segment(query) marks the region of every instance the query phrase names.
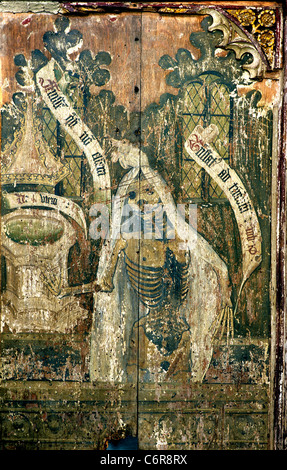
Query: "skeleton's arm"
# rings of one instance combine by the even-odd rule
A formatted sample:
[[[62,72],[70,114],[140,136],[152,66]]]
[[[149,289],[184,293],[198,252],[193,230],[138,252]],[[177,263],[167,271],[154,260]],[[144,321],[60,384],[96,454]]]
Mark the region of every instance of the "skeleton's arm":
[[[120,253],[126,246],[127,241],[120,237],[116,242],[112,252],[99,279],[98,279],[93,283],[96,289],[100,286],[100,290],[108,292],[112,291],[114,287],[113,284],[113,278],[115,271],[118,259]]]

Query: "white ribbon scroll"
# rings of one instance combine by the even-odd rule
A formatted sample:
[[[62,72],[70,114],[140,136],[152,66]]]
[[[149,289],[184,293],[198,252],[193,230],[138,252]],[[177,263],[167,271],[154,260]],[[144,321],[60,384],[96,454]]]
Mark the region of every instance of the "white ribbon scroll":
[[[89,128],[78,115],[68,99],[61,90],[59,84],[56,79],[54,69],[55,63],[52,58],[44,67],[40,69],[36,76],[36,80],[43,99],[54,116],[59,122],[64,130],[71,136],[78,147],[82,150],[86,157],[92,174],[94,186],[94,190],[97,202],[101,202],[110,201],[110,181],[109,168],[103,151],[99,143]]]
[[[242,255],[243,259],[242,264],[243,276],[237,299],[237,304],[241,293],[243,286],[252,273],[259,265],[262,259],[262,239],[260,227],[255,209],[249,196],[241,180],[237,174],[219,154],[210,146],[210,142],[218,135],[218,129],[213,123],[209,127],[204,128],[198,124],[185,142],[185,148],[187,152],[212,178],[216,183],[224,192],[234,212],[238,226],[242,248]]]
[[[87,228],[84,214],[80,206],[69,199],[49,193],[35,192],[29,192],[3,193],[3,198],[6,209],[12,209],[24,207],[48,207],[52,209],[57,210],[72,218],[83,229],[86,239],[87,237]]]

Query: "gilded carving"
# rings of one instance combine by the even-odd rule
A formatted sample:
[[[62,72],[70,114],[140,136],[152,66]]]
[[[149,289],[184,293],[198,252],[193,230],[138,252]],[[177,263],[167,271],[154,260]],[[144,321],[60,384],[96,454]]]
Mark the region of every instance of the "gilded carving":
[[[275,10],[271,9],[265,9],[261,10],[253,9],[236,10],[230,9],[228,12],[238,20],[241,25],[249,30],[250,26],[250,32],[258,42],[261,47],[266,55],[268,61],[271,66],[274,64],[275,44],[276,19]]]

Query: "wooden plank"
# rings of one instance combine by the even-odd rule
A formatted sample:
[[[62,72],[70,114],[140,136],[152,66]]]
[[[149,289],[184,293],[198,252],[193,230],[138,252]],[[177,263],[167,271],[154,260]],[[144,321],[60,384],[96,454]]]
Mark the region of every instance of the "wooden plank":
[[[105,448],[110,438],[137,437],[139,449],[283,449],[286,424],[285,398],[285,248],[286,98],[284,94],[286,63],[282,69],[282,20],[286,21],[280,4],[273,2],[244,2],[174,3],[62,2],[57,14],[33,12],[33,5],[25,11],[1,13],[2,147],[2,280],[1,381],[2,448],[44,448]],[[186,211],[176,226],[176,209]],[[193,151],[193,138],[205,147]],[[149,204],[153,206],[154,219],[150,218]],[[20,423],[25,432],[20,440]],[[111,204],[120,200],[122,207]]]

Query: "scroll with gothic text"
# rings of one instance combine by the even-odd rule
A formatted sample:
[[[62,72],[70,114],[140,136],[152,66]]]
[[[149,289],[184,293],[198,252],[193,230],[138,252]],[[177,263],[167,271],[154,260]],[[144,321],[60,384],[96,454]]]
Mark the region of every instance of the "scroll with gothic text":
[[[238,299],[246,281],[261,262],[262,258],[261,245],[262,239],[260,227],[256,212],[249,196],[241,180],[237,174],[228,164],[225,160],[221,158],[215,150],[210,146],[210,142],[218,135],[218,128],[213,124],[204,129],[201,125],[196,126],[188,138],[185,143],[185,148],[188,153],[212,178],[223,191],[227,198],[234,212],[238,227],[241,241],[243,262],[243,275],[241,284],[238,295]]]
[[[3,193],[3,198],[5,206],[9,210],[17,208],[30,207],[45,207],[59,211],[72,218],[83,230],[86,238],[87,238],[87,228],[84,214],[80,206],[69,199],[49,193],[43,193],[28,191],[30,192]]]
[[[69,100],[61,90],[59,84],[56,79],[54,69],[55,64],[52,58],[47,65],[40,69],[36,76],[36,80],[43,99],[56,119],[58,120],[62,127],[73,139],[76,144],[86,157],[90,168],[93,179],[95,196],[98,202],[103,202],[110,201],[110,183],[109,168],[105,158],[104,153],[99,143],[89,128],[78,115]]]

